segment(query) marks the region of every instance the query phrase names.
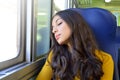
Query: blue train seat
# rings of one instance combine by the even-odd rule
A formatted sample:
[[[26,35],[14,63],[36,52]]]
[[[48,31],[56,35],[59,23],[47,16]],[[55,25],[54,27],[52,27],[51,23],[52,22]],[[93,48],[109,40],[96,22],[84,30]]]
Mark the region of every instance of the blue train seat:
[[[115,67],[114,70],[114,80],[119,80],[118,64],[118,49],[116,49],[116,43],[117,45],[116,38],[116,29],[117,27],[116,18],[112,13],[107,10],[100,8],[71,8],[71,9],[76,11],[81,14],[93,31],[94,34],[100,49],[111,54],[113,58]]]
[[[120,43],[120,26],[118,26],[116,30],[116,39],[117,43]]]
[[[118,51],[118,63],[119,75],[120,78],[120,25],[118,28],[117,26],[116,34],[116,38]]]

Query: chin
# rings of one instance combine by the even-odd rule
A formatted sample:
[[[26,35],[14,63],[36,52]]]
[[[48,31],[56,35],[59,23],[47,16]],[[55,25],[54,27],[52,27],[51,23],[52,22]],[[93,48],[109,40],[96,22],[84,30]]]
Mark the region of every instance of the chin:
[[[63,45],[65,43],[58,41],[59,46],[60,45]]]
[[[62,43],[58,43],[60,45],[64,45]]]

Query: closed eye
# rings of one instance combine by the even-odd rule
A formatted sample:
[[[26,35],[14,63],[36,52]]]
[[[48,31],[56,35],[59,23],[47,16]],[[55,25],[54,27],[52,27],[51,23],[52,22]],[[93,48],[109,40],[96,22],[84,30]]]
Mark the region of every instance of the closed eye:
[[[57,25],[61,25],[63,23],[61,22]]]

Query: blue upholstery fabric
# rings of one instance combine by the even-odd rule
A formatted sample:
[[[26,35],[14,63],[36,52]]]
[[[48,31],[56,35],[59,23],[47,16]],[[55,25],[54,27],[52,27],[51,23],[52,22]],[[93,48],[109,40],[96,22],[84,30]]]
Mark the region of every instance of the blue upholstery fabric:
[[[119,43],[120,43],[120,25],[118,28],[117,26],[116,33],[116,42]]]
[[[115,65],[114,74],[114,80],[119,80],[118,67],[117,65],[118,61],[118,51],[116,51],[116,29],[117,27],[116,18],[112,13],[107,10],[100,8],[71,8],[71,9],[76,11],[81,14],[91,28],[92,29],[98,44],[100,49],[111,54],[114,60]]]
[[[118,28],[117,26],[116,35],[116,40],[117,44],[115,45],[117,45],[118,53],[118,63],[119,75],[119,79],[120,77],[120,25]]]

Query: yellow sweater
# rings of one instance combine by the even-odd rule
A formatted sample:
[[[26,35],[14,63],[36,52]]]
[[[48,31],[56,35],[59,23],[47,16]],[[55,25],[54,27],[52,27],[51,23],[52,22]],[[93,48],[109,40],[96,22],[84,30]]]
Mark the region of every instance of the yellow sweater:
[[[102,66],[104,74],[101,78],[101,80],[113,80],[113,76],[114,64],[113,60],[110,54],[106,53],[102,51],[97,51],[96,49],[96,52],[95,52],[98,57],[102,60],[103,64]],[[50,65],[47,60],[46,61],[42,69],[37,77],[37,79],[35,80],[51,80],[52,74],[52,69]],[[48,60],[52,61],[51,60],[52,52],[51,52],[48,57]],[[81,80],[78,78],[76,76],[74,80]]]

